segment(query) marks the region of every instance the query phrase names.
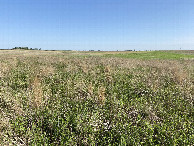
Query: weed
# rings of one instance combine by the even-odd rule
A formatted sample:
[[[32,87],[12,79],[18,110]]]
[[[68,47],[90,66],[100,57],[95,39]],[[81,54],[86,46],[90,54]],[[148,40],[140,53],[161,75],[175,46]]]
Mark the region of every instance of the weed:
[[[111,52],[64,52],[56,51],[52,52],[46,51],[25,51],[13,50],[15,51],[0,52],[0,139],[0,143],[4,145],[91,145],[192,145],[193,139],[193,102],[194,60],[192,60],[192,54],[160,51],[152,52],[132,52],[124,54]]]

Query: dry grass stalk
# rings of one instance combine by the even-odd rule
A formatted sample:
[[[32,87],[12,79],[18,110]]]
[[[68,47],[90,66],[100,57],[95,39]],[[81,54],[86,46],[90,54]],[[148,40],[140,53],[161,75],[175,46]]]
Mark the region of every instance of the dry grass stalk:
[[[40,79],[36,76],[32,84],[32,88],[34,97],[34,99],[33,103],[34,107],[38,108],[41,104],[42,102],[43,93],[41,85]]]
[[[104,104],[105,100],[105,88],[104,87],[100,87],[98,90],[98,100],[100,104]]]
[[[91,82],[88,87],[88,93],[91,95],[93,95],[93,86]]]

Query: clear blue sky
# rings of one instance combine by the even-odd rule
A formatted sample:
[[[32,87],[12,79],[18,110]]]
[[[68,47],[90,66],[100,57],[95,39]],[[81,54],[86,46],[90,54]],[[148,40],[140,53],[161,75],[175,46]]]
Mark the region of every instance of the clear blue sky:
[[[36,47],[44,49],[57,49],[88,50],[92,49],[97,50],[118,50],[133,49],[140,50],[163,49],[194,49],[194,0],[0,0],[0,48],[11,48],[17,46],[26,46],[35,48]]]

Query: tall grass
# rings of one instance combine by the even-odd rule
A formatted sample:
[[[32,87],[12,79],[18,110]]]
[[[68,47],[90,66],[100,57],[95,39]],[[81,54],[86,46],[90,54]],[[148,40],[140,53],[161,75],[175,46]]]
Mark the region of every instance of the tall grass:
[[[146,60],[98,57],[99,56],[81,57],[69,56],[71,53],[51,52],[38,51],[33,54],[26,51],[23,53],[15,51],[1,55],[0,64],[0,111],[1,109],[0,118],[0,139],[2,144],[6,145],[10,144],[21,145],[104,145],[112,144],[115,145],[192,145],[193,140],[193,101],[194,89],[193,85],[194,81],[194,60]]]

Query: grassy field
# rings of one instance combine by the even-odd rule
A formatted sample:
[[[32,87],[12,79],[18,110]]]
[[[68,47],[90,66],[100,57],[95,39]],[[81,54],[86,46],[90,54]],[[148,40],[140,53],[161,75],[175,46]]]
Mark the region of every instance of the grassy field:
[[[128,53],[112,54],[106,54],[103,56],[110,57],[115,57],[126,58],[130,58],[147,59],[189,59],[187,58],[191,59],[194,58],[194,52],[187,53],[187,55],[185,52],[179,51],[181,52],[177,51],[149,51],[151,52],[147,51],[149,52],[136,52]]]
[[[193,117],[194,77],[194,55],[193,51],[187,52],[173,51],[129,52],[87,52],[65,51],[40,51],[0,50],[0,143],[3,145],[110,145],[193,145],[194,137]]]

